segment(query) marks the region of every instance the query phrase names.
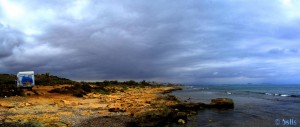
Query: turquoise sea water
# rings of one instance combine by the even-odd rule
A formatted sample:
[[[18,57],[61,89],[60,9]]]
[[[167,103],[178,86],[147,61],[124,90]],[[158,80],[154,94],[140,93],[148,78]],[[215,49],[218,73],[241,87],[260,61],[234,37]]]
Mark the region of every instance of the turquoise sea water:
[[[189,122],[187,126],[200,126],[209,127],[213,126],[222,127],[253,127],[296,126],[300,126],[300,85],[259,85],[250,84],[246,85],[202,85],[184,86],[184,89],[180,91],[175,91],[171,94],[178,96],[181,100],[185,100],[191,97],[190,101],[199,102],[210,103],[210,100],[214,98],[233,98],[235,105],[235,109],[233,110],[220,111],[220,110],[208,110],[199,111],[198,115],[191,117]]]

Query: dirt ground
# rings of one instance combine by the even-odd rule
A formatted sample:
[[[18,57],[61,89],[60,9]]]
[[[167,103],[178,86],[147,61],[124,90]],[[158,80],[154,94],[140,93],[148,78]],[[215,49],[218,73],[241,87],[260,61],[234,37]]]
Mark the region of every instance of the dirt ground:
[[[130,88],[123,92],[119,92],[113,93],[106,95],[95,93],[90,93],[85,96],[81,98],[75,97],[71,95],[67,94],[49,93],[51,89],[70,85],[60,85],[58,86],[35,86],[32,91],[26,91],[25,94],[27,96],[16,96],[5,98],[0,98],[0,123],[19,122],[32,122],[38,124],[42,126],[75,126],[89,119],[99,118],[101,116],[132,116],[141,112],[154,109],[152,108],[151,103],[157,100],[160,95],[159,93],[173,89],[173,87],[160,87]]]

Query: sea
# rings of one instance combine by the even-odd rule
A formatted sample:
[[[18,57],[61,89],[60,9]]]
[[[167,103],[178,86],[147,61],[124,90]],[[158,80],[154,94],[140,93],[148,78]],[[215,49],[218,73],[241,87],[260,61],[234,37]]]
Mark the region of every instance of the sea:
[[[198,114],[189,118],[186,126],[189,127],[277,127],[300,127],[300,85],[285,85],[263,84],[247,84],[233,85],[227,84],[225,85],[189,85],[183,86],[183,90],[175,91],[171,93],[176,96],[181,100],[185,101],[210,103],[211,99],[216,98],[229,98],[233,99],[235,108],[232,110],[223,110],[207,109],[198,111]]]

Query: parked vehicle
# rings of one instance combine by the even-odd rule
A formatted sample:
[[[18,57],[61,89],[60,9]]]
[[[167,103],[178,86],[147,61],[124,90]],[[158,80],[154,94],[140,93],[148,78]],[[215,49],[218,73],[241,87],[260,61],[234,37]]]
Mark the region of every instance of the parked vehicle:
[[[26,71],[24,72],[19,72],[17,75],[17,87],[22,88],[28,89],[32,90],[32,88],[35,84],[34,73],[34,71]]]

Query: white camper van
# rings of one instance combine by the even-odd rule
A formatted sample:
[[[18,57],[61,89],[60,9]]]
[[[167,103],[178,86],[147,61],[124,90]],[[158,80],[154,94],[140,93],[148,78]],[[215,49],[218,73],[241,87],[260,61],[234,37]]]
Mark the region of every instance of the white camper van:
[[[31,88],[35,85],[34,72],[35,71],[26,71],[24,72],[19,72],[17,75],[17,87],[22,88],[26,88],[33,89]]]

